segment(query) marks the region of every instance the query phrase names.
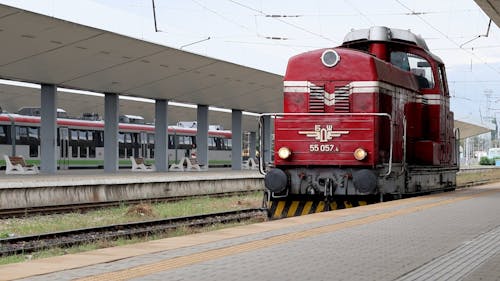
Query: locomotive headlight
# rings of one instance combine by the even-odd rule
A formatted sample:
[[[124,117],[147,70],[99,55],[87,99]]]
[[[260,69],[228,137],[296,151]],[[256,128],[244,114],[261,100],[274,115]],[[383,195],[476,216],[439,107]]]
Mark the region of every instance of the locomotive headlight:
[[[340,57],[336,51],[331,49],[328,49],[323,52],[321,56],[321,60],[324,66],[329,67],[329,68],[333,67],[340,61]]]
[[[281,147],[278,151],[278,156],[282,159],[284,160],[290,157],[292,153],[290,149],[287,147]]]
[[[357,148],[354,152],[354,156],[356,160],[361,161],[365,159],[368,154],[365,150],[361,148]]]

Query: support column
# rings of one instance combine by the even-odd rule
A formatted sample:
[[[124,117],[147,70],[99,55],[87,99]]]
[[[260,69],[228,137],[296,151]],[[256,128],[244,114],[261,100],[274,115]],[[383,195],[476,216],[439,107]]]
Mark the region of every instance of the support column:
[[[167,172],[168,170],[168,120],[167,110],[168,106],[168,100],[156,100],[155,103],[155,148],[154,152],[155,164],[157,171],[163,172]]]
[[[253,160],[257,161],[256,156],[256,132],[250,132],[249,147],[249,157],[255,159]]]
[[[241,170],[242,166],[242,111],[233,109],[232,112],[232,154],[231,152],[232,158],[232,170]]]
[[[104,134],[104,171],[107,173],[113,173],[117,172],[119,168],[118,161],[118,144],[119,106],[119,95],[112,93],[105,93],[105,110],[104,115],[105,119]]]
[[[263,119],[263,136],[260,137],[263,138],[263,149],[262,151],[264,152],[263,159],[264,163],[261,164],[264,165],[271,162],[272,156],[271,146],[272,142],[271,135],[272,128],[271,123],[271,117],[269,116],[264,116]]]
[[[196,150],[197,152],[197,158],[199,165],[208,168],[208,131],[209,127],[208,120],[208,105],[198,105],[197,110],[197,134],[196,138],[197,146]]]
[[[41,171],[50,174],[55,174],[57,170],[57,165],[56,150],[57,144],[56,140],[57,136],[57,89],[55,85],[43,84],[41,86],[41,122],[40,131],[41,165]]]

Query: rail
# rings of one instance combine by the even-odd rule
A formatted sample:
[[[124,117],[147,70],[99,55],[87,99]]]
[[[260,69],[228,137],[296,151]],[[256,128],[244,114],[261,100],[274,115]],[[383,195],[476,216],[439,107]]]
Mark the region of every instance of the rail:
[[[250,190],[243,190],[241,191],[225,192],[208,194],[190,195],[186,196],[164,197],[145,199],[124,200],[105,202],[97,202],[78,204],[72,204],[23,208],[8,209],[2,208],[0,210],[0,219],[6,219],[16,217],[23,217],[39,215],[61,214],[79,212],[85,212],[97,209],[136,204],[147,202],[159,203],[162,202],[173,202],[202,197],[219,198],[251,194],[260,191]]]
[[[112,225],[99,227],[88,228],[34,235],[0,239],[0,256],[4,256],[34,252],[49,248],[61,247],[65,248],[86,243],[100,239],[115,240],[119,238],[125,238],[143,236],[170,231],[184,227],[200,227],[217,223],[230,223],[260,217],[264,219],[267,217],[267,211],[263,209],[257,208],[239,210],[199,215],[194,216],[163,219]]]

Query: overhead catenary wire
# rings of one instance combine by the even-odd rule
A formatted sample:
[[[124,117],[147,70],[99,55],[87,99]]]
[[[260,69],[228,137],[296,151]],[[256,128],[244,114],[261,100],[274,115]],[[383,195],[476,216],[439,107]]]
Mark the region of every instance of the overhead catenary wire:
[[[472,51],[469,51],[468,49],[461,47],[461,45],[445,33],[440,30],[433,25],[420,15],[416,13],[415,17],[416,16],[423,22],[432,29],[437,32],[460,49],[479,60],[480,61],[489,68],[495,72],[500,75],[500,70],[496,69],[496,68],[489,64],[482,58]],[[404,4],[399,0],[394,0],[403,7],[411,12],[413,11],[412,9]]]
[[[280,17],[270,17],[278,21],[302,31],[316,36],[325,40],[332,42],[335,42],[332,39],[321,34],[312,31],[300,26],[296,24],[294,24],[284,20]],[[253,11],[265,16],[269,15],[268,14],[260,10],[254,8],[250,6],[246,5],[234,0],[227,0],[230,2],[242,7]]]

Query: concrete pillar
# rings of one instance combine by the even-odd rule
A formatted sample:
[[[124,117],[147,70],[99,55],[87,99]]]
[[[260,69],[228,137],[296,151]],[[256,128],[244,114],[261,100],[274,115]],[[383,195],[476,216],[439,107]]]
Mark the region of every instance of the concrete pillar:
[[[250,132],[249,147],[249,157],[255,159],[253,160],[257,160],[256,157],[256,132]]]
[[[208,118],[208,105],[198,105],[197,110],[197,134],[196,138],[197,146],[196,150],[197,154],[197,158],[199,165],[208,168],[208,131],[209,127]]]
[[[57,140],[57,89],[55,85],[43,84],[41,86],[41,116],[40,137],[41,159],[41,171],[50,174],[55,174],[57,170],[57,159],[56,154]]]
[[[232,112],[232,154],[231,152],[232,158],[232,170],[241,170],[242,166],[242,111],[233,109]]]
[[[119,95],[112,93],[105,93],[105,110],[104,115],[105,119],[104,134],[104,171],[107,173],[113,173],[117,172],[119,168],[118,161],[118,144],[119,106]]]
[[[261,149],[264,153],[263,158],[264,164],[271,162],[272,156],[273,151],[271,150],[272,138],[271,139],[272,134],[271,117],[269,116],[264,116],[263,119],[263,136],[260,137],[263,138],[263,150]]]
[[[168,100],[156,100],[155,105],[155,152],[154,156],[155,160],[155,164],[157,171],[163,172],[167,172],[168,170],[168,120],[167,110],[168,106]]]

